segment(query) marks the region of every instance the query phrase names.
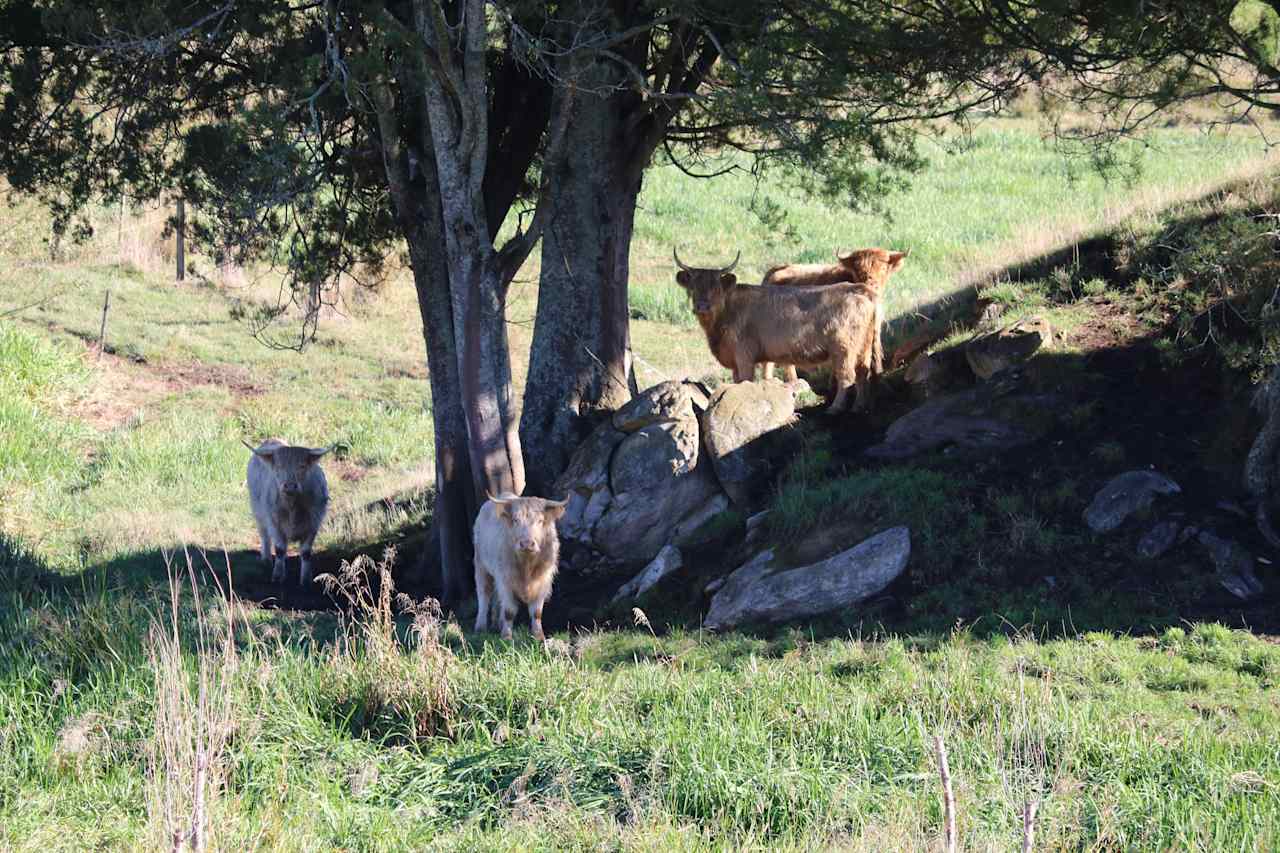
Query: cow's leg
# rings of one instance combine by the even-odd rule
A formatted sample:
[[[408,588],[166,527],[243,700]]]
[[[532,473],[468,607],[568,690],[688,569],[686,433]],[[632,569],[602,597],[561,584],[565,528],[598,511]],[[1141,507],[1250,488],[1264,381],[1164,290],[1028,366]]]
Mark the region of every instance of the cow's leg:
[[[260,556],[261,562],[265,564],[271,562],[272,556],[271,539],[265,525],[258,523],[257,525],[260,536]]]
[[[274,547],[275,553],[273,566],[272,581],[276,583],[283,583],[285,579],[287,551],[287,541],[281,532],[277,529],[270,527],[268,533]]]
[[[752,354],[745,349],[740,347],[735,354],[735,365],[733,373],[734,382],[748,382],[753,381],[755,374],[755,369],[756,361]]]
[[[833,352],[831,358],[831,367],[834,395],[832,401],[826,411],[829,415],[840,412],[847,406],[850,387],[855,385],[857,353],[840,349]]]
[[[783,365],[783,378],[786,383],[794,383],[798,381],[798,375],[796,366],[792,364]]]
[[[477,615],[474,630],[478,633],[489,631],[488,621],[491,597],[493,592],[494,583],[491,575],[477,559],[474,570],[477,601]]]
[[[311,582],[312,576],[312,565],[311,561],[313,544],[315,535],[313,534],[300,543],[300,585],[305,588]]]
[[[873,376],[878,377],[884,372],[882,336],[883,318],[882,314],[883,308],[879,300],[877,302],[873,324],[873,346],[871,366]]]
[[[501,637],[506,640],[511,640],[514,621],[517,613],[517,604],[514,592],[503,584],[496,584],[499,609],[499,624]]]
[[[768,380],[773,378],[773,373],[774,363],[770,361],[766,361],[761,364],[761,380]]]
[[[543,607],[548,596],[545,594],[536,598],[528,604],[528,609],[530,620],[532,634],[535,640],[542,642],[546,640],[542,625],[542,615]]]
[[[856,412],[865,412],[871,409],[873,396],[872,377],[870,366],[860,365],[856,368],[854,381],[856,393],[852,409]]]

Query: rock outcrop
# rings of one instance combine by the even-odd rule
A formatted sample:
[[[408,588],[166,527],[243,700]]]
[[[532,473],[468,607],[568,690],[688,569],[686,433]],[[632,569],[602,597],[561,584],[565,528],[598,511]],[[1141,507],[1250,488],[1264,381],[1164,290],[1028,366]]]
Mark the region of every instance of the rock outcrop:
[[[798,568],[780,569],[775,566],[775,553],[771,550],[764,551],[733,572],[716,591],[704,622],[708,629],[719,630],[750,622],[773,622],[810,617],[854,606],[881,592],[905,570],[910,554],[910,537],[907,527],[896,527],[882,532],[849,549],[818,563]]]
[[[1119,527],[1132,515],[1149,508],[1158,495],[1178,494],[1182,489],[1174,482],[1156,471],[1136,470],[1123,473],[1111,479],[1100,489],[1084,512],[1084,519],[1090,529],[1097,533],[1109,532]]]
[[[791,424],[795,417],[794,397],[787,385],[776,381],[727,384],[715,392],[702,418],[703,441],[721,486],[735,505],[742,507],[750,505],[758,487],[772,471],[771,457],[777,445],[773,439],[777,430]]]

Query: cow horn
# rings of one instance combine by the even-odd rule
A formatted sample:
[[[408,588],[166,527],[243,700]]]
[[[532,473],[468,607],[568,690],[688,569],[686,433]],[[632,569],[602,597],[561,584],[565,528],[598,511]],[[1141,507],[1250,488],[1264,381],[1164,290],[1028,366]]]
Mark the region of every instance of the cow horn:
[[[497,497],[487,491],[486,490],[487,499],[497,504],[504,505],[509,503],[515,498],[503,498]]]
[[[566,498],[560,501],[556,501],[549,499],[544,499],[546,506],[550,507],[561,508],[566,507],[569,501],[568,496]]]
[[[741,253],[739,250],[733,262],[732,262],[727,266],[720,269],[721,273],[727,273],[733,270],[739,262]]]
[[[250,444],[242,438],[241,440],[242,444],[252,452],[256,454],[258,449]]]
[[[676,263],[681,269],[689,272],[692,268],[685,264],[679,259],[678,254],[674,246],[673,247],[673,257]]]

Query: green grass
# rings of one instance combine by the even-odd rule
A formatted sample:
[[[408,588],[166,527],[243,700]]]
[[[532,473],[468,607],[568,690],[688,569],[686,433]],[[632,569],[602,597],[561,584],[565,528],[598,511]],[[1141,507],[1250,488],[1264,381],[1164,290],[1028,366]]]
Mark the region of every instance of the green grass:
[[[965,138],[923,143],[929,165],[905,191],[884,201],[890,219],[873,212],[857,212],[811,199],[790,188],[784,176],[767,177],[759,183],[744,171],[705,181],[690,180],[671,165],[653,169],[647,176],[636,227],[637,247],[633,255],[632,312],[673,323],[692,324],[688,300],[672,281],[671,246],[676,246],[686,264],[725,264],[742,251],[737,275],[744,282],[757,282],[768,267],[779,263],[832,261],[835,250],[878,245],[912,252],[886,294],[890,317],[952,292],[959,281],[1107,228],[1134,206],[1158,206],[1178,196],[1197,195],[1261,156],[1257,138],[1246,134],[1226,136],[1167,129],[1124,146],[1123,157],[1138,171],[1105,177],[1061,156],[1032,122],[992,121]],[[767,199],[785,212],[784,226],[751,213],[752,199]]]
[[[212,839],[217,849],[584,849],[922,849],[937,843],[942,821],[931,737],[944,736],[956,788],[961,843],[967,850],[1015,847],[1025,800],[1039,799],[1038,848],[1271,849],[1280,832],[1280,647],[1210,624],[1141,639],[1100,634],[1045,642],[1023,634],[980,641],[969,633],[815,640],[796,630],[770,639],[592,632],[538,647],[521,634],[514,645],[472,637],[428,619],[406,646],[377,621],[335,645],[332,618],[249,611],[247,624],[235,618],[239,650],[230,668],[214,650],[205,656],[232,716],[226,748],[214,758],[226,782],[211,795]],[[0,846],[9,849],[137,848],[166,835],[164,816],[152,800],[157,785],[181,785],[186,777],[157,778],[158,745],[153,709],[174,678],[147,655],[146,625],[168,617],[145,600],[104,590],[67,596],[11,592],[0,638]],[[189,655],[200,612],[214,638],[231,611],[214,601],[198,611],[187,596],[181,612]],[[437,713],[435,734],[424,732],[422,712]]]

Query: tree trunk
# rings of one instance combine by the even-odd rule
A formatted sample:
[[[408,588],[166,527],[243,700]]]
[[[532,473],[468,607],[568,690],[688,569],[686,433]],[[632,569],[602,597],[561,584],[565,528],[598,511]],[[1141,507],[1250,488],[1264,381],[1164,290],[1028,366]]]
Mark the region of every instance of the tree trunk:
[[[590,430],[600,414],[626,402],[636,390],[629,333],[628,278],[634,212],[649,151],[639,156],[625,138],[626,97],[613,88],[621,71],[614,64],[598,63],[575,99],[561,158],[552,164],[552,211],[542,238],[539,294],[519,436],[527,452],[527,476],[531,492],[543,496],[566,466],[574,448]]]

